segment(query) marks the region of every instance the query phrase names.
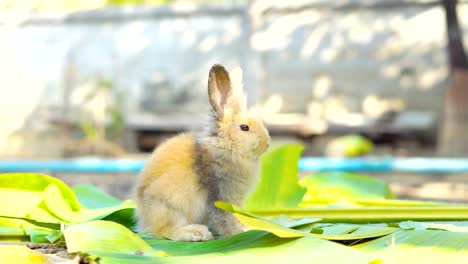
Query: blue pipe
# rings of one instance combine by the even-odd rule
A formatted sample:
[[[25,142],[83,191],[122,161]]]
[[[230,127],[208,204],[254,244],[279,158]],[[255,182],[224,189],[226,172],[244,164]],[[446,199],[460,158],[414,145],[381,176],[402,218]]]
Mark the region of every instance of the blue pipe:
[[[300,158],[299,165],[299,170],[302,171],[370,171],[387,172],[392,170],[393,159],[388,157],[384,158],[330,158],[310,157]]]
[[[394,158],[390,157],[378,158],[352,158],[348,159],[344,158],[328,158],[306,157],[299,160],[299,171],[360,171],[383,172],[397,172],[420,173],[436,174],[437,173],[457,173],[468,172],[468,159],[462,158]]]
[[[81,158],[75,159],[53,160],[8,160],[0,161],[0,172],[65,172],[88,173],[136,173],[140,171],[144,165],[144,161],[140,160],[120,159]]]
[[[305,157],[300,159],[299,164],[299,170],[303,172],[308,171],[357,171],[380,172],[396,172],[427,173],[431,174],[438,173],[457,173],[468,172],[468,159],[460,158],[456,159],[448,158],[397,158],[387,157],[379,158],[375,157],[365,158],[334,158],[312,157]],[[144,160],[132,159],[111,159],[89,158],[80,158],[76,159],[52,160],[6,160],[0,161],[0,172],[64,172],[87,173],[138,173],[142,168],[144,164]]]

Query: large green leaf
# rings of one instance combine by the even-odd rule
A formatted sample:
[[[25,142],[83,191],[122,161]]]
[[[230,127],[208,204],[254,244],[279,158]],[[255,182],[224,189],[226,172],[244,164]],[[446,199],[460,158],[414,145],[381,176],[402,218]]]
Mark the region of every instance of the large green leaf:
[[[410,220],[417,221],[468,221],[468,205],[460,206],[455,206],[445,205],[443,206],[432,206],[418,207],[414,206],[370,207],[344,208],[293,208],[262,210],[256,210],[252,213],[265,217],[272,217],[284,214],[294,218],[322,218],[324,222],[353,223],[376,223],[402,221]]]
[[[372,151],[373,147],[373,143],[368,139],[359,135],[353,134],[342,136],[331,141],[327,150],[330,154],[337,156],[352,157],[363,155],[368,153]]]
[[[198,243],[188,242],[179,242],[165,239],[155,238],[146,238],[145,241],[153,247],[153,248],[164,251],[172,255],[184,256],[204,254],[216,252],[220,253],[224,253],[249,248],[256,247],[273,246],[287,242],[290,239],[278,239],[278,237],[263,231],[249,231],[232,236],[223,238],[217,240],[212,240]]]
[[[258,209],[296,207],[302,199],[306,190],[297,184],[298,168],[298,162],[303,149],[302,145],[294,144],[289,144],[270,151],[263,155],[261,159],[261,168],[260,181],[256,189],[243,205],[249,210]]]
[[[52,223],[38,222],[30,219],[22,218],[18,218],[4,217],[0,216],[0,236],[0,240],[11,241],[21,240],[25,240],[38,243],[47,242],[53,242],[58,239],[61,235],[59,230],[61,225]],[[9,234],[8,230],[17,230],[17,234],[21,231],[22,235],[16,235]],[[1,232],[2,228],[5,232]]]
[[[123,201],[117,198],[106,193],[92,185],[86,184],[79,184],[74,186],[72,188],[81,204],[85,205],[88,208],[93,209],[108,208],[112,209],[105,209],[111,214],[105,215],[107,216],[98,214],[95,219],[99,219],[116,222],[125,226],[130,229],[134,227],[135,223],[134,214],[134,209],[135,205],[130,201]]]
[[[330,203],[342,200],[353,200],[358,199],[362,200],[369,199],[391,199],[395,197],[386,183],[380,180],[368,176],[342,172],[327,172],[311,175],[300,180],[300,185],[308,189],[302,201],[322,203],[325,202]]]
[[[60,223],[41,222],[33,220],[33,219],[17,217],[1,216],[0,217],[0,226],[4,227],[17,228],[45,228],[53,230],[59,230],[60,228]]]
[[[449,206],[466,206],[466,204],[460,204],[439,202],[427,201],[412,200],[392,199],[353,199],[351,200],[342,200],[338,201],[334,200],[304,200],[300,203],[299,207],[332,207],[330,206],[341,207],[338,205],[346,205],[349,207],[376,206],[395,207],[425,207],[432,206],[436,207]]]
[[[105,252],[90,253],[99,257],[101,264],[112,263],[178,263],[182,264],[197,263],[267,263],[273,264],[280,263],[314,263],[318,262],[323,263],[370,263],[377,259],[370,254],[353,249],[336,243],[311,237],[305,237],[294,239],[287,239],[275,237],[264,233],[251,231],[232,237],[213,241],[197,243],[181,242],[170,242],[170,246],[181,245],[194,255],[161,257],[141,256]],[[158,242],[153,242],[151,246],[158,247]],[[195,251],[191,246],[198,248]],[[226,246],[230,250],[225,250]]]
[[[243,224],[247,227],[253,230],[260,230],[269,232],[283,238],[311,236],[324,239],[333,240],[353,240],[370,238],[384,236],[398,230],[394,228],[384,227],[377,227],[373,229],[354,233],[348,232],[343,232],[339,233],[333,232],[331,233],[323,232],[319,234],[306,232],[283,226],[270,220],[257,216],[238,207],[224,202],[216,202],[216,206],[226,211],[230,212]],[[357,227],[352,232],[359,228]]]
[[[80,205],[74,192],[69,187],[59,180],[49,176],[39,174],[25,173],[14,173],[10,174],[0,174],[0,199],[3,203],[0,207],[0,216],[10,217],[24,219],[29,219],[40,222],[59,223],[78,223],[94,219],[99,219],[107,217],[118,211],[126,209],[131,209],[136,206],[130,201],[122,202],[91,188],[82,186],[77,189],[81,200],[95,208],[89,209]]]
[[[29,235],[25,233],[25,232],[22,228],[2,227],[0,223],[0,243],[1,245],[2,241],[16,242],[26,241],[30,241],[30,239]]]
[[[23,195],[25,197],[19,196],[17,201],[32,202],[32,203],[37,202],[37,197],[35,197],[35,193],[42,193],[49,185],[53,184],[58,187],[63,198],[69,205],[72,210],[79,210],[80,206],[72,190],[64,183],[60,180],[53,177],[42,174],[32,173],[7,173],[3,174],[0,174],[0,193],[3,199],[3,192],[16,191],[13,195]],[[8,202],[7,201],[12,198],[8,195],[12,193],[6,193],[7,200],[1,200],[3,206],[7,206]],[[13,203],[16,207],[24,205],[18,203]]]
[[[2,201],[2,206],[0,206],[0,215],[14,217],[21,217],[43,222],[60,222],[60,218],[48,211],[47,206],[44,201],[50,196],[54,196],[52,200],[53,204],[58,203],[61,205],[66,204],[64,209],[68,211],[73,211],[77,212],[81,208],[72,190],[65,184],[59,180],[52,177],[40,174],[26,173],[9,173],[7,174],[0,174],[0,201]],[[60,201],[54,201],[57,197]]]
[[[125,208],[117,210],[108,215],[104,217],[100,216],[96,219],[101,219],[103,220],[115,222],[120,224],[130,229],[134,229],[136,222],[135,215],[133,205],[132,205],[128,207],[130,208]]]
[[[4,227],[0,227],[0,237],[5,236],[25,236],[26,234],[23,229],[19,228]]]
[[[457,232],[468,232],[468,226],[460,226],[460,224],[466,224],[466,222],[460,222],[456,224],[458,225],[446,223],[431,223],[419,222],[409,221],[399,222],[398,226],[403,229],[425,230],[428,229],[436,230],[441,230]]]
[[[137,253],[154,255],[164,253],[162,252],[157,252],[142,239],[125,227],[114,222],[100,220],[96,220],[74,225],[67,228],[63,231],[66,241],[67,247],[69,252],[87,252],[92,251],[113,252],[128,253],[133,254]]]
[[[4,228],[13,228],[23,230],[24,234],[23,238],[29,238],[30,241],[37,242],[48,242],[48,236],[55,234],[60,227],[60,218],[48,211],[45,201],[46,196],[53,192],[59,196],[59,200],[66,204],[66,210],[70,211],[74,210],[78,211],[80,207],[72,191],[62,182],[56,179],[42,174],[24,173],[11,173],[7,174],[0,174],[0,198],[1,202],[0,211],[0,225]],[[2,234],[0,239],[5,240],[15,240],[15,238]]]
[[[32,218],[38,218],[39,213],[45,212],[43,209],[49,213],[49,215],[61,222],[70,223],[79,223],[90,220],[96,219],[100,219],[106,217],[115,212],[119,210],[130,208],[134,208],[134,204],[129,201],[124,202],[117,206],[89,209],[83,207],[77,211],[70,210],[70,208],[66,200],[62,199],[60,192],[57,186],[51,183],[46,189],[43,194],[43,201],[38,208],[34,208],[32,211]]]
[[[70,224],[79,223],[91,220],[104,219],[120,223],[130,228],[134,225],[133,216],[134,204],[130,201],[124,202],[105,194],[90,186],[77,186],[76,191],[84,204],[90,205],[94,209],[89,209],[79,204],[74,192],[69,187],[59,180],[46,175],[29,173],[14,173],[10,174],[0,174],[0,199],[1,203],[0,210],[0,227],[22,229],[32,242],[53,242],[61,237],[59,230],[61,224]],[[0,240],[15,240],[19,238],[0,234]]]
[[[27,264],[40,264],[47,263],[47,258],[43,255],[39,253],[32,250],[25,246],[15,245],[0,245],[0,263],[4,263]]]
[[[468,233],[463,233],[434,230],[401,230],[390,235],[354,246],[353,247],[367,252],[374,253],[386,263],[425,263],[468,263]]]
[[[88,208],[93,209],[107,207],[112,207],[120,205],[122,202],[121,200],[104,192],[93,185],[87,184],[77,184],[72,187],[73,192],[75,193],[77,198],[79,202]]]

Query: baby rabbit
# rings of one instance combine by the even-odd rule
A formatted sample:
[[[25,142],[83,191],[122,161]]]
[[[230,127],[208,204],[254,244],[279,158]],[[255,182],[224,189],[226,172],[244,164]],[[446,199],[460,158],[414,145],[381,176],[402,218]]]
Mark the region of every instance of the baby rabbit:
[[[213,234],[223,237],[242,232],[244,227],[230,214],[215,207],[214,202],[219,200],[241,206],[246,195],[256,184],[259,165],[259,156],[267,150],[270,140],[268,132],[261,121],[248,112],[246,108],[246,98],[243,93],[241,69],[237,68],[230,75],[223,66],[216,64],[210,69],[208,83],[208,95],[212,110],[212,114],[209,128],[201,134],[185,133],[171,138],[157,148],[152,154],[140,175],[136,190],[137,217],[140,230],[179,241],[204,241],[213,239]]]

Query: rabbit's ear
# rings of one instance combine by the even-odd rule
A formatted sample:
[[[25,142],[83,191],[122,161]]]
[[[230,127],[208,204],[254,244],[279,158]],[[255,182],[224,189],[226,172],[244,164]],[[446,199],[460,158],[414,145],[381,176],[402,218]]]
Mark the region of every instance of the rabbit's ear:
[[[223,115],[224,111],[228,104],[229,99],[232,95],[232,87],[230,78],[229,74],[223,66],[218,64],[214,64],[211,68],[209,73],[208,88],[209,101],[214,110],[217,115]]]
[[[241,67],[237,67],[230,71],[231,84],[232,88],[232,95],[228,103],[229,107],[231,107],[234,111],[235,112],[241,112],[246,111],[247,107],[247,99],[245,93],[244,95],[243,86],[243,76]]]

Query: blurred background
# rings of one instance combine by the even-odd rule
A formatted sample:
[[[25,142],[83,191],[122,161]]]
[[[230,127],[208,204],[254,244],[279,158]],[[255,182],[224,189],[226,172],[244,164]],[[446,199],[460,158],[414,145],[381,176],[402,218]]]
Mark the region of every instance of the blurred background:
[[[206,87],[208,71],[213,63],[222,63],[229,69],[241,65],[250,106],[260,109],[275,143],[299,142],[305,146],[305,156],[451,157],[468,157],[468,48],[468,1],[394,0],[275,0],[188,1],[152,0],[3,0],[0,4],[0,156],[3,160],[20,159],[56,159],[89,156],[112,158],[144,158],[164,138],[186,130],[202,128],[208,106]],[[390,182],[394,191],[404,197],[450,200],[468,200],[468,174],[410,174],[393,173],[374,175]],[[92,182],[120,197],[126,196],[134,179],[133,175],[120,174],[110,177],[88,174],[56,174],[67,182]]]

